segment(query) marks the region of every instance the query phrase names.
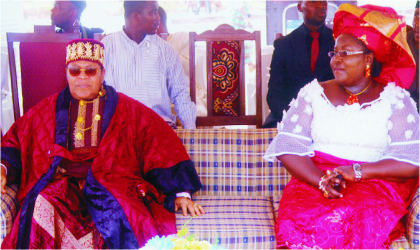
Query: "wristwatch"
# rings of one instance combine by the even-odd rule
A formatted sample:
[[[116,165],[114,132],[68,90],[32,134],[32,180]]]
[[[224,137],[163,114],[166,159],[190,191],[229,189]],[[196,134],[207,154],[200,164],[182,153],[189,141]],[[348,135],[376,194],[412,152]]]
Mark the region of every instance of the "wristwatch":
[[[353,169],[355,173],[355,181],[359,181],[361,180],[362,172],[362,168],[360,164],[356,163],[352,165],[353,167]]]

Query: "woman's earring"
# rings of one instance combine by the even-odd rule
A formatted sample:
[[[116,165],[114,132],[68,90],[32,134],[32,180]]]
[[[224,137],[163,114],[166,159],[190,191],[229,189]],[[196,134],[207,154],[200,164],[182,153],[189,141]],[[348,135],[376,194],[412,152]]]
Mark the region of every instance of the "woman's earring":
[[[370,77],[371,76],[371,72],[370,65],[367,65],[365,71],[365,75],[366,77]]]

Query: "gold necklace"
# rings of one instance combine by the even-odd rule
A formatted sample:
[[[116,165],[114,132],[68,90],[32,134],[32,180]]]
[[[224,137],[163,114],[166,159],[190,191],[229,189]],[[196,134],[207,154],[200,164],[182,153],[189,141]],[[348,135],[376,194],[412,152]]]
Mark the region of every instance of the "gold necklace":
[[[372,83],[372,79],[371,81],[363,90],[358,93],[354,94],[350,92],[345,88],[344,88],[346,92],[350,95],[347,99],[346,103],[349,105],[351,105],[355,103],[359,103],[358,97],[357,96],[361,94],[367,90]]]
[[[101,118],[101,116],[97,113],[99,112],[98,110],[96,114],[91,114],[93,115],[92,124],[89,128],[85,128],[83,129],[82,130],[81,125],[84,121],[84,119],[82,116],[78,116],[77,121],[77,129],[75,137],[76,137],[76,140],[83,140],[84,138],[82,132],[92,129],[95,121],[98,122]],[[79,103],[79,110],[83,108],[83,106],[84,106],[89,103],[93,103],[100,100],[98,99],[104,95],[100,90],[99,95],[95,100],[91,101],[80,100]]]

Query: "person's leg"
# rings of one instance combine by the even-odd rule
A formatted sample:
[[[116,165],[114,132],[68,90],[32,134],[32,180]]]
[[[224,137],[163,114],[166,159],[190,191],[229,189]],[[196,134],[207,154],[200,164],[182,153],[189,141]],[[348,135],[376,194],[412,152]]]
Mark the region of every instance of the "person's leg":
[[[205,3],[208,10],[209,15],[211,12],[211,2],[207,0],[205,2]]]
[[[102,237],[96,228],[88,211],[84,200],[82,191],[80,186],[75,178],[66,178],[59,180],[55,180],[46,186],[38,196],[35,204],[31,228],[30,244],[30,248],[39,249],[57,248],[76,249],[91,249],[101,247],[104,243]]]
[[[198,15],[199,13],[199,12],[201,5],[202,0],[197,0],[197,6],[195,14]]]

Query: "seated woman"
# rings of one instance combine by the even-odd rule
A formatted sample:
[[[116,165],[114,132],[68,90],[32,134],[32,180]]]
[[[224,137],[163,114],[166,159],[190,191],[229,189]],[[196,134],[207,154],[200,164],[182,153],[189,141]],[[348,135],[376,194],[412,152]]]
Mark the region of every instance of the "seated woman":
[[[349,4],[342,4],[335,15],[333,32],[336,39],[334,50],[329,54],[335,79],[327,82],[319,83],[315,80],[301,89],[296,100],[291,101],[290,108],[279,125],[279,133],[270,145],[264,157],[269,160],[278,159],[293,176],[283,192],[276,224],[276,233],[277,247],[337,249],[348,248],[370,249],[377,248],[388,248],[392,241],[405,234],[401,219],[407,212],[407,208],[418,184],[419,166],[419,116],[414,102],[405,89],[409,86],[415,74],[415,64],[405,39],[404,23],[401,18],[387,9],[374,6],[357,7]]]

